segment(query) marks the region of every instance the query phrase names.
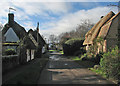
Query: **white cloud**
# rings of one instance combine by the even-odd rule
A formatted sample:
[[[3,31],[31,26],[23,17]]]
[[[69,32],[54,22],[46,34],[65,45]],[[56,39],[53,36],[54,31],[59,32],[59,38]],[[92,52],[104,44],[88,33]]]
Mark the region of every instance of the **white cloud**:
[[[34,21],[29,21],[31,20],[30,16],[44,17],[42,18],[52,20],[49,22],[43,23],[41,24],[41,28],[46,28],[43,30],[44,29],[40,29],[40,33],[46,36],[47,38],[50,34],[54,34],[59,35],[60,33],[70,31],[76,29],[77,25],[81,23],[81,20],[85,19],[89,19],[92,21],[90,22],[96,23],[100,18],[102,16],[106,15],[109,11],[113,10],[116,14],[118,10],[116,7],[99,7],[88,10],[80,10],[74,13],[69,13],[69,11],[71,8],[71,6],[64,2],[70,2],[66,0],[62,0],[62,2],[59,0],[58,0],[54,2],[48,2],[44,1],[34,0],[34,2],[31,0],[22,0],[16,1],[18,0],[12,0],[8,2],[5,2],[8,0],[2,0],[0,4],[0,8],[1,12],[0,15],[0,19],[2,23],[2,24],[6,23],[7,18],[8,14],[8,8],[11,7],[15,8],[18,11],[14,12],[15,14],[15,20],[20,21],[24,21],[23,23],[24,27],[28,29],[29,28],[35,28],[35,26],[33,24]],[[50,16],[49,14],[54,14],[62,17],[58,20],[58,18],[57,17],[55,21],[55,18]],[[87,0],[83,1],[86,2]],[[70,1],[74,2],[72,0]],[[94,1],[98,2],[95,0],[94,0]]]
[[[5,1],[2,0],[0,4],[0,8],[1,12],[0,15],[0,19],[4,18],[3,17],[7,18],[9,10],[9,7],[12,7],[16,9],[16,11],[14,11],[16,21],[17,20],[24,20],[28,19],[30,20],[29,16],[41,16],[47,19],[53,19],[53,17],[52,17],[48,14],[52,14],[59,15],[67,13],[69,11],[70,7],[68,4],[67,6],[65,2],[34,2],[36,1],[32,2],[34,1],[24,2],[15,1],[13,0],[9,1],[5,0]]]
[[[36,28],[33,24],[33,22],[29,21],[27,21],[23,23],[23,25],[26,29],[26,31],[30,30],[31,29],[35,29]]]
[[[48,13],[58,14],[63,13],[64,13],[68,12],[69,8],[67,4],[66,6],[66,3],[62,2],[61,3],[57,2],[23,2],[25,3],[21,2],[12,2],[13,6],[23,9],[24,12],[29,15],[40,15],[49,16]]]
[[[120,0],[34,0],[34,2],[118,2]],[[33,2],[33,0],[12,0],[10,1],[19,2]],[[9,0],[3,0],[3,2],[4,2]]]
[[[104,16],[112,10],[113,12],[117,13],[118,11],[116,7],[115,8],[103,7],[96,7],[98,8],[94,8],[89,10],[80,10],[74,13],[71,13],[64,16],[58,21],[57,22],[55,21],[54,23],[54,21],[43,24],[44,27],[42,28],[48,28],[47,30],[45,29],[46,30],[41,30],[41,33],[47,37],[47,39],[49,35],[52,34],[58,35],[63,32],[67,32],[73,30],[75,30],[78,24],[79,24],[83,21],[80,20],[89,19],[92,23],[96,23],[99,19],[100,21],[100,17],[103,16]]]

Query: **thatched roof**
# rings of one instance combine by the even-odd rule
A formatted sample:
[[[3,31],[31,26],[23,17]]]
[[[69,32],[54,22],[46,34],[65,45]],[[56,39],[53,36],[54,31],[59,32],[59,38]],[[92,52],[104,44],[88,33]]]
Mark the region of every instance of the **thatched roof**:
[[[113,21],[119,14],[120,16],[120,12],[119,12],[111,18],[101,29],[98,36],[99,37],[105,38],[108,32]]]
[[[83,45],[92,44],[94,40],[98,35],[101,28],[107,21],[115,15],[112,11],[110,12],[99,21],[97,21],[99,22],[95,24],[92,28],[92,29],[87,32],[85,36],[85,40],[83,44]]]
[[[37,47],[34,43],[30,38],[28,35],[24,37],[23,42],[24,40],[24,44],[26,48],[27,49],[36,49],[36,47]]]
[[[44,39],[42,37],[36,30],[34,32],[31,28],[28,32],[28,34],[30,34],[34,37],[35,41],[39,44],[37,45],[41,45],[42,43],[42,45],[46,44]],[[38,38],[37,39],[37,37],[38,37]]]
[[[26,32],[24,28],[25,27],[23,27],[16,22],[14,20],[14,14],[13,13],[9,13],[8,16],[8,23],[4,25],[3,29],[2,30],[2,34],[4,37],[4,34],[9,30],[7,29],[12,28],[16,34],[19,38],[19,39],[24,38],[25,34],[26,36]]]
[[[15,22],[11,25],[7,23],[7,25],[6,23],[2,30],[2,34],[4,35],[10,27],[11,28],[12,28],[16,34],[19,38],[19,39],[24,38],[25,34],[26,36],[26,32],[24,28],[25,27],[23,27],[16,22],[14,21]]]

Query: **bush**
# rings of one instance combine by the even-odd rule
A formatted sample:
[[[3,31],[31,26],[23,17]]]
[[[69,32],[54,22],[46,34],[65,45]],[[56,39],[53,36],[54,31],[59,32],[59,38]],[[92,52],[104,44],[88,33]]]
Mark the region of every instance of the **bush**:
[[[84,60],[89,60],[87,58],[87,54],[85,52],[85,54],[81,56],[81,60],[86,61]]]
[[[82,40],[78,38],[73,38],[71,39],[66,41],[65,44],[70,45],[72,45],[76,42],[78,42]]]
[[[82,51],[84,50],[80,48],[83,47],[83,41],[85,40],[77,39],[71,39],[67,41],[63,44],[63,51],[65,55],[75,55],[73,54],[77,51]]]
[[[16,53],[14,49],[6,49],[5,51],[5,55],[15,55]]]
[[[102,52],[98,53],[100,54],[94,55],[91,53],[86,53],[83,55],[81,57],[82,60],[86,60],[91,61],[97,64],[101,63],[100,62],[101,57],[102,58],[103,53]]]
[[[95,63],[100,64],[100,60],[103,56],[103,54],[105,53],[101,52],[100,53],[96,55],[95,59]]]
[[[101,69],[104,73],[105,72],[106,75],[109,79],[110,77],[113,78],[117,80],[120,80],[120,49],[119,51],[117,45],[115,48],[108,52],[103,54],[103,59],[102,57],[100,63]]]

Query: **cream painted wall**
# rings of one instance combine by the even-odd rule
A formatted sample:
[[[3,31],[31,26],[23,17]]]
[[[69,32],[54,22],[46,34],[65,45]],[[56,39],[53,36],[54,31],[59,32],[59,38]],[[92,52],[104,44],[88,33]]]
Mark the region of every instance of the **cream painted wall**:
[[[30,50],[28,48],[26,54],[27,52],[27,63],[30,59]]]
[[[31,50],[31,60],[34,59],[34,51],[36,50]]]

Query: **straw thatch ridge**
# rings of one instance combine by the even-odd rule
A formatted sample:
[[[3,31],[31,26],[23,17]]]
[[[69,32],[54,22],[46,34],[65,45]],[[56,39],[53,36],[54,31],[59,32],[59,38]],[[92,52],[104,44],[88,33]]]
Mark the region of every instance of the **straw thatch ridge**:
[[[101,28],[107,21],[115,15],[111,10],[110,12],[99,21],[98,22],[98,23],[93,26],[91,30],[88,31],[88,34],[87,32],[85,36],[85,40],[83,44],[83,45],[92,44],[94,40],[98,35]]]
[[[118,13],[111,18],[101,29],[98,36],[99,37],[105,38],[106,37],[108,32],[109,32],[110,27],[113,21],[120,13],[119,11]]]
[[[12,25],[8,23],[6,24],[5,25],[3,29],[2,30],[2,35],[4,35],[10,27],[11,28],[12,28],[16,34],[19,38],[19,39],[24,38],[25,35],[26,37],[26,32],[24,28],[25,27],[23,27],[16,22],[14,20],[14,23]]]

